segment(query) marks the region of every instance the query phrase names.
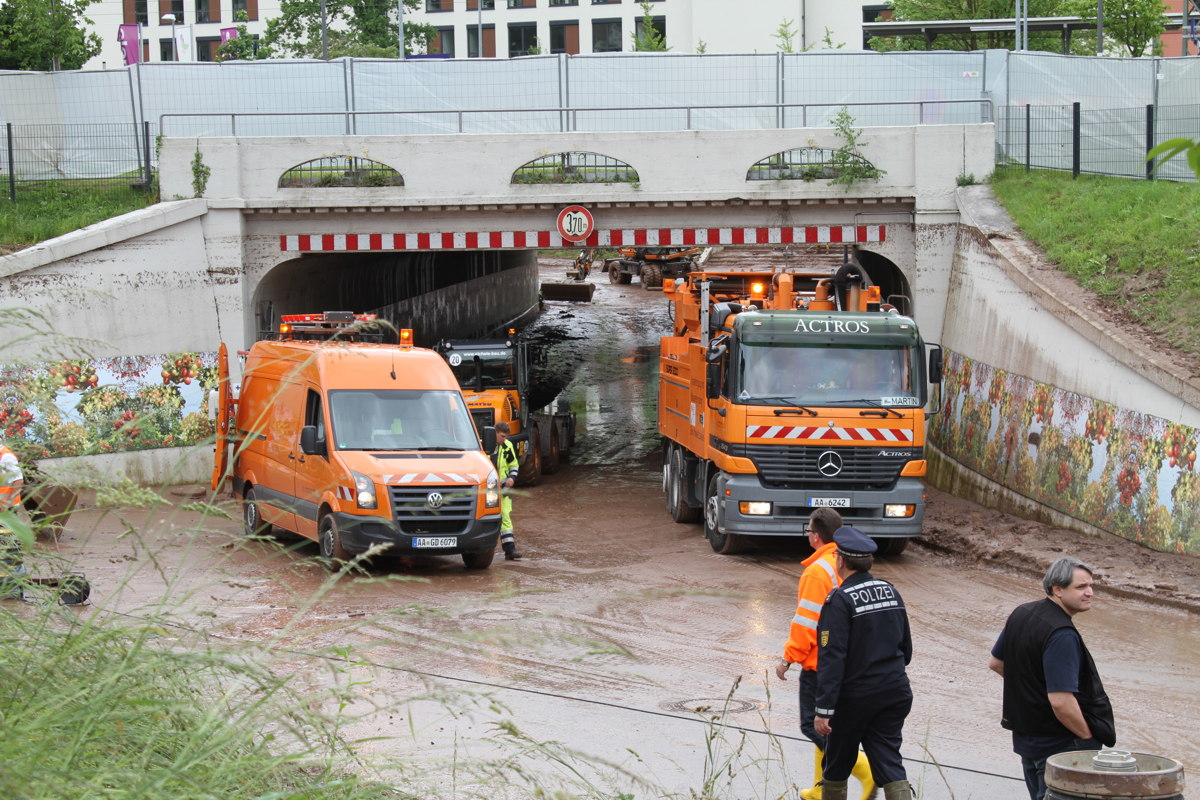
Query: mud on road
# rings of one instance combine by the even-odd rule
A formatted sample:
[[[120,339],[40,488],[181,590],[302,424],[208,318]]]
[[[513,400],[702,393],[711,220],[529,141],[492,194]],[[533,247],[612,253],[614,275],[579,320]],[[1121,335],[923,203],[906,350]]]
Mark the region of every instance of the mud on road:
[[[451,759],[463,751],[488,753],[499,719],[510,719],[538,740],[553,740],[651,781],[658,789],[631,788],[635,797],[685,795],[705,778],[715,708],[731,741],[746,736],[743,768],[726,796],[777,796],[810,776],[811,746],[798,735],[795,680],[781,684],[770,672],[787,636],[805,543],[767,539],[742,556],[713,554],[698,525],[673,524],[664,506],[654,422],[656,341],[669,323],[661,294],[602,282],[591,305],[548,303],[541,323],[568,398],[581,415],[573,462],[516,498],[514,517],[524,560],[468,573],[458,557],[387,559],[329,585],[313,544],[245,541],[236,504],[220,499],[226,518],[203,512],[204,487],[169,487],[163,493],[169,504],[148,509],[101,509],[88,494],[58,541],[39,544],[91,579],[94,601],[77,614],[158,614],[166,602],[178,624],[212,639],[283,646],[281,666],[320,682],[320,653],[349,646],[360,660],[362,704],[391,702],[427,692],[430,682],[488,698],[450,712],[436,704],[368,716],[345,734],[387,737],[371,746]],[[1020,797],[1019,766],[999,722],[1000,680],[986,669],[987,651],[1012,607],[1039,596],[1043,568],[1062,554],[1076,555],[1097,568],[1098,595],[1093,610],[1077,619],[1115,704],[1120,746],[1181,759],[1189,769],[1200,768],[1194,671],[1200,660],[1200,563],[1191,557],[1157,553],[1116,537],[1098,538],[1012,517],[931,489],[924,536],[900,556],[880,561],[874,572],[896,584],[910,609],[915,641],[911,673],[916,699],[906,730],[905,757],[923,798]],[[569,261],[544,263],[543,278],[560,279]]]

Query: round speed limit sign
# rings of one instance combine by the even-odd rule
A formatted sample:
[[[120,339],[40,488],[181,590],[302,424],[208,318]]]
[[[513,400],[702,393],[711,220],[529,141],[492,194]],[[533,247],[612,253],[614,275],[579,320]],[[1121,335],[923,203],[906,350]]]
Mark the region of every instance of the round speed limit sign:
[[[563,239],[570,242],[577,242],[582,241],[589,237],[594,230],[594,220],[590,211],[583,206],[574,205],[563,208],[559,213],[557,220],[557,231]]]

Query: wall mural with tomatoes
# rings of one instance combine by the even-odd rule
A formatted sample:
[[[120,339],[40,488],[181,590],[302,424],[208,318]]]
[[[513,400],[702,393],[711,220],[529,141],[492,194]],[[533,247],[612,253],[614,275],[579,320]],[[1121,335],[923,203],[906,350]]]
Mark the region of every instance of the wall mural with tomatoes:
[[[207,440],[214,432],[208,415],[207,392],[217,386],[216,352],[131,356],[86,360],[68,360],[38,364],[0,364],[0,429],[8,445],[28,459],[84,455],[165,447],[189,446]]]
[[[1110,532],[1160,550],[1200,555],[1200,474],[1196,472],[1197,429],[1101,402],[986,365],[947,351],[943,412],[931,419],[930,439],[939,449],[967,467],[1027,497]]]

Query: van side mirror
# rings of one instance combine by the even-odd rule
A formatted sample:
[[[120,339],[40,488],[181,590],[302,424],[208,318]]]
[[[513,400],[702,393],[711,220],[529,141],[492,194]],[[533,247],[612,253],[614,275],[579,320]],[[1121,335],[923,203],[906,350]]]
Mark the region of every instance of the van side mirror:
[[[300,448],[303,453],[307,455],[324,455],[324,449],[317,439],[317,430],[315,426],[305,426],[301,429],[300,440]]]
[[[481,432],[482,447],[484,452],[490,454],[495,452],[497,444],[496,431],[494,427],[490,426],[484,426]]]

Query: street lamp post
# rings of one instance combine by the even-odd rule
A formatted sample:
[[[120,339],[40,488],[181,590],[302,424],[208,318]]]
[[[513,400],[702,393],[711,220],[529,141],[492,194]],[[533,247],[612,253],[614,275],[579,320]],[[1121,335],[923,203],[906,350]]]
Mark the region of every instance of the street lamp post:
[[[169,22],[171,26],[171,38],[172,46],[171,50],[172,54],[172,61],[178,61],[177,44],[175,36],[176,15],[172,13],[168,13],[161,16],[161,22]]]

